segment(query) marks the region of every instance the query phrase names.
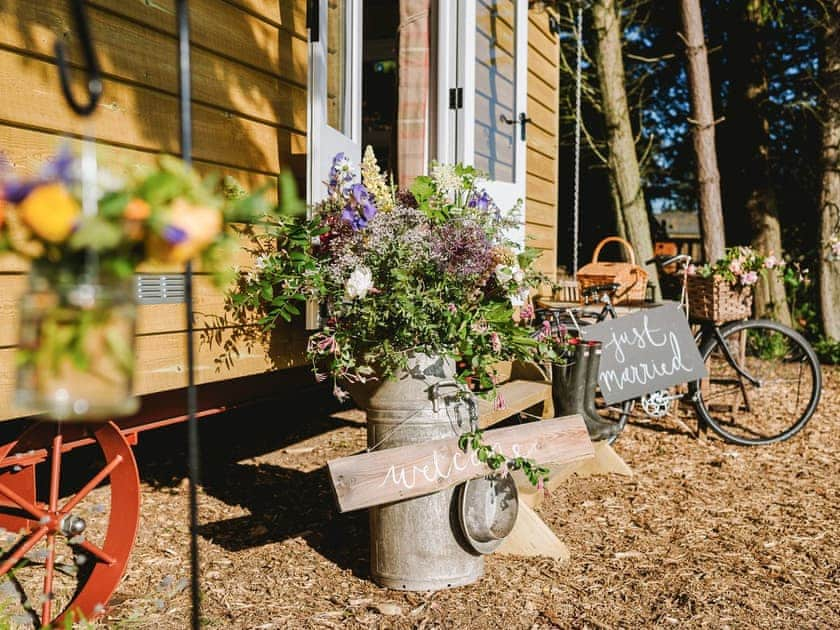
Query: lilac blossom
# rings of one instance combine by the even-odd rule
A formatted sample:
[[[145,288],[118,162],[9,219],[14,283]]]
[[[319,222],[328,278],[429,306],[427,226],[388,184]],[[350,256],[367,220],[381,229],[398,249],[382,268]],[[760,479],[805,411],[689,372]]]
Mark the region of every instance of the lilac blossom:
[[[461,277],[479,276],[487,273],[493,262],[490,243],[484,230],[477,224],[471,221],[461,221],[444,224],[437,229],[432,246],[433,253],[438,262],[439,269],[446,273]]]

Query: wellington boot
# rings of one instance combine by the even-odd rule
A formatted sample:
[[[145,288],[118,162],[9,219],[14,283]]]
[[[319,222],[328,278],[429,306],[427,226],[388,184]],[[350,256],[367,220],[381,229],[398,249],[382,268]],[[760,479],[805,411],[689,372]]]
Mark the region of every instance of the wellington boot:
[[[583,344],[577,344],[574,353],[565,364],[552,364],[552,395],[555,414],[560,415],[570,415],[577,414],[584,415],[584,396],[586,384],[586,362],[583,357]]]
[[[601,351],[601,342],[587,342],[587,355],[586,384],[583,405],[584,409],[583,416],[592,441],[610,440],[618,434],[619,430],[618,424],[602,418],[598,412],[595,405],[596,389],[598,385],[598,379]]]

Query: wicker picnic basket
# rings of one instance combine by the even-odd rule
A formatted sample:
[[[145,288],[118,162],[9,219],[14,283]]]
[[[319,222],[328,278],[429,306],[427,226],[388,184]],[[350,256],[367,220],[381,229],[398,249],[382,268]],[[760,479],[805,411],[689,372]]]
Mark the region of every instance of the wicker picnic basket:
[[[721,323],[749,318],[752,311],[753,295],[751,286],[736,286],[719,277],[703,277],[690,274],[687,278],[687,290],[689,306],[689,312],[692,319]]]
[[[646,296],[648,274],[644,269],[636,264],[635,252],[629,242],[617,236],[610,236],[600,241],[594,250],[592,261],[579,269],[576,275],[582,300],[585,289],[592,286],[605,284],[616,283],[620,285],[613,297],[613,303],[618,304],[629,302],[643,302]],[[623,245],[628,255],[629,262],[605,262],[599,261],[599,256],[603,246],[611,242],[618,242]]]

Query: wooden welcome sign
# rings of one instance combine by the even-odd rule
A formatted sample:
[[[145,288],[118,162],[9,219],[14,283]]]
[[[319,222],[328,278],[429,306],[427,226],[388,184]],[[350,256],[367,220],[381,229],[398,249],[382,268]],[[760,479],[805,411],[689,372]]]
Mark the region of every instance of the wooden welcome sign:
[[[706,377],[708,373],[697,347],[685,316],[676,303],[672,302],[655,308],[646,309],[614,319],[605,321],[582,329],[583,339],[602,342],[602,352],[599,370],[599,384],[605,403],[612,404],[631,399],[681,383],[690,382]]]
[[[456,484],[486,475],[491,471],[485,463],[479,462],[473,450],[464,451],[458,447],[458,436],[340,458],[327,463],[340,511],[345,512],[419,496],[444,489]],[[484,432],[484,441],[508,457],[522,456],[536,461],[538,465],[570,463],[591,457],[595,454],[585,425],[579,414],[555,419],[529,423]]]

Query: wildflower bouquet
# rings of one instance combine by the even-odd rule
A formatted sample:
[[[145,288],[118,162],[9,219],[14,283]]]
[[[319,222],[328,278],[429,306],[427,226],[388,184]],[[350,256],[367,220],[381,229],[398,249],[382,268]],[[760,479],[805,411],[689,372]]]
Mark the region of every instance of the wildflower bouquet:
[[[140,263],[178,265],[199,257],[205,270],[213,271],[219,285],[234,275],[228,257],[237,250],[237,238],[224,229],[227,223],[254,220],[269,209],[262,196],[224,195],[216,179],[203,179],[180,159],[162,156],[152,168],[136,169],[125,178],[87,164],[83,182],[81,162],[65,149],[33,178],[19,178],[7,170],[0,175],[0,252],[11,252],[31,261],[30,289],[21,300],[20,334],[18,356],[18,404],[48,410],[54,419],[89,418],[132,411],[131,391],[134,357],[134,293],[129,281]]]
[[[70,151],[64,150],[33,178],[19,178],[8,172],[0,173],[0,252],[10,251],[30,260],[54,280],[88,271],[110,278],[129,278],[140,263],[181,264],[198,257],[210,269],[231,278],[226,260],[236,247],[236,238],[222,228],[228,223],[253,220],[268,210],[268,204],[260,195],[250,196],[238,191],[232,199],[222,193],[218,180],[211,178],[203,179],[182,161],[170,156],[161,156],[153,167],[135,169],[131,176],[122,177],[100,168],[89,192],[95,196],[91,212],[83,211],[83,188],[80,163]]]
[[[696,274],[703,278],[718,277],[733,285],[748,287],[754,285],[758,280],[760,276],[770,270],[781,272],[784,267],[784,261],[777,258],[773,255],[765,256],[747,246],[737,246],[726,249],[724,257],[712,264],[707,264],[697,268],[690,266],[688,274]]]
[[[314,207],[310,218],[281,216],[265,236],[269,245],[280,244],[275,251],[268,247],[231,298],[242,309],[261,309],[263,326],[269,328],[300,313],[300,303],[308,299],[320,301],[322,326],[309,338],[308,353],[319,379],[333,376],[336,396],[347,396],[338,383],[354,383],[395,375],[415,352],[461,359],[468,373],[485,388],[494,389],[493,363],[506,359],[535,357],[541,346],[525,325],[534,315],[527,300],[529,289],[539,283],[541,277],[530,268],[536,253],[530,250],[520,251],[504,235],[516,225],[518,207],[503,213],[481,186],[481,175],[474,167],[434,164],[430,176],[417,178],[409,190],[397,190],[386,182],[369,147],[358,179],[355,166],[341,153],[333,161],[326,199]]]

